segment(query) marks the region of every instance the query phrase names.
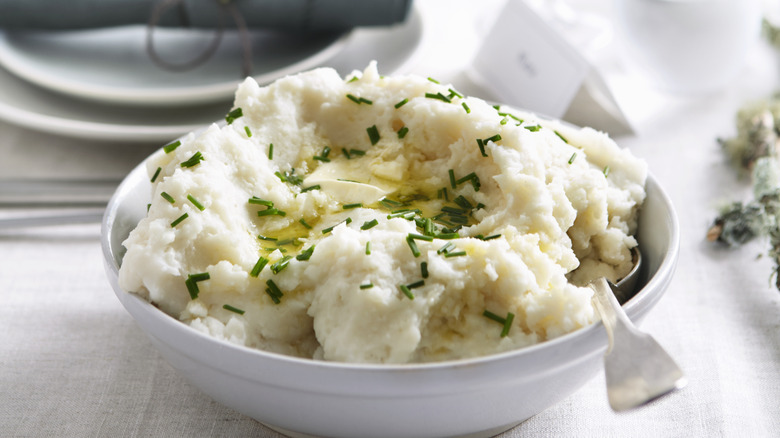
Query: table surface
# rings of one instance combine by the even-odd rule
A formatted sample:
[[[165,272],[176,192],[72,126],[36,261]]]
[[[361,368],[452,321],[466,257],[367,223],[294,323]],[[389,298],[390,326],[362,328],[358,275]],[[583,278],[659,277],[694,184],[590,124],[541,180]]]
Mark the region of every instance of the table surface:
[[[678,212],[682,237],[678,269],[666,295],[641,325],[676,357],[690,379],[686,388],[643,408],[617,415],[607,405],[603,376],[599,375],[567,399],[506,432],[503,437],[536,436],[667,436],[690,437],[735,436],[780,436],[780,293],[770,284],[771,262],[764,256],[767,242],[756,242],[735,250],[707,242],[704,235],[720,203],[749,196],[749,182],[738,178],[727,163],[715,138],[734,135],[734,114],[743,103],[768,96],[780,86],[780,55],[760,43],[749,55],[749,61],[737,80],[718,93],[693,97],[665,95],[643,87],[621,67],[611,46],[602,49],[599,68],[637,132],[616,139],[648,162],[650,170],[669,193]],[[104,275],[97,224],[0,230],[0,436],[280,436],[253,420],[216,403],[188,384],[163,360],[115,298]],[[160,145],[101,142],[60,138],[0,123],[0,178],[120,178]],[[414,72],[453,82],[457,87],[485,24],[502,4],[501,0],[474,2],[419,1],[430,30]],[[586,4],[608,14],[608,1],[585,2],[573,1],[574,6]],[[463,23],[452,33],[453,23]]]

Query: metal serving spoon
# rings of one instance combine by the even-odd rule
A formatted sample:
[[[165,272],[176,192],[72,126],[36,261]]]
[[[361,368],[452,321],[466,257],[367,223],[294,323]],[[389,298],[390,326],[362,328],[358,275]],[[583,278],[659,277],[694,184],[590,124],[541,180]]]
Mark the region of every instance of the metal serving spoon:
[[[625,297],[633,292],[641,268],[641,253],[636,249],[633,254],[636,260],[633,270],[613,287],[603,276],[589,285],[594,291],[593,302],[602,319],[609,339],[609,345],[604,357],[605,374],[609,404],[614,411],[622,411],[640,406],[686,385],[687,381],[682,371],[668,353],[649,335],[637,329],[626,315],[616,297],[616,292]]]

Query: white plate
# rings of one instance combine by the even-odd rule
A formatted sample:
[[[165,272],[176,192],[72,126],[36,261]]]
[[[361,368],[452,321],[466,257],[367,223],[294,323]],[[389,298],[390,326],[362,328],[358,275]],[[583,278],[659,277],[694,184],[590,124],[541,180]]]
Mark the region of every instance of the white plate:
[[[241,79],[242,53],[240,39],[236,30],[225,31],[218,49],[205,64],[184,72],[172,72],[154,64],[145,51],[146,26],[124,26],[105,29],[65,32],[0,32],[0,64],[9,71],[26,80],[50,90],[77,97],[115,104],[179,106],[215,102],[230,97]],[[252,74],[260,84],[268,83],[285,75],[317,66],[344,48],[349,33],[324,34],[315,38],[276,32],[256,31],[249,34],[252,50]],[[213,38],[214,32],[163,28],[154,31],[155,51],[164,59],[173,64],[180,64],[201,54]]]
[[[221,118],[231,107],[234,87],[223,101],[205,105],[191,105],[179,108],[164,107],[146,108],[112,104],[76,99],[35,86],[0,67],[0,119],[33,130],[69,137],[116,141],[163,142],[173,139]],[[340,74],[345,75],[356,69],[363,69],[372,60],[377,60],[380,71],[385,74],[406,73],[414,63],[424,36],[424,21],[416,7],[406,22],[392,27],[358,29],[350,34],[342,50],[320,65],[335,68]]]

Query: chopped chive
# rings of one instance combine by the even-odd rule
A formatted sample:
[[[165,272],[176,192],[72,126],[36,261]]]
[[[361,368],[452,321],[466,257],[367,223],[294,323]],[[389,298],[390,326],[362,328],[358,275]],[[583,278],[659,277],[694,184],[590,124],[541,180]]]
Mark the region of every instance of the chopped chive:
[[[382,198],[380,201],[385,207],[390,208],[403,205],[402,203],[388,198]]]
[[[430,242],[434,240],[433,236],[429,236],[411,233],[408,233],[408,238],[415,240],[421,240]]]
[[[247,137],[251,138],[253,134],[249,127],[250,126],[245,126],[244,129],[247,136]]]
[[[503,139],[502,138],[500,135],[501,134],[496,134],[482,141],[486,144],[491,141],[495,143]]]
[[[360,79],[359,78],[358,76],[352,76],[352,78],[347,81],[349,83],[354,82]]]
[[[458,251],[456,252],[447,252],[445,255],[446,258],[455,257],[464,256],[468,254],[464,251]]]
[[[500,122],[500,125],[506,125],[508,122],[508,118],[504,117]]]
[[[431,77],[426,78],[431,82],[436,83],[434,84],[439,84],[441,83],[437,80]]]
[[[449,240],[456,239],[460,237],[458,233],[457,232],[454,232],[450,233],[442,233],[436,234],[436,238],[444,240]]]
[[[150,209],[151,205],[151,203],[150,203],[148,204],[147,205],[147,209],[146,207],[147,213],[148,213]]]
[[[226,115],[225,119],[228,124],[232,124],[236,119],[242,117],[243,113],[242,108],[239,107],[231,111]]]
[[[572,164],[574,161],[577,155],[577,154],[575,151],[571,156],[569,160],[568,159],[568,164]]]
[[[399,139],[403,139],[408,132],[409,128],[405,126],[403,127],[397,131],[397,135]]]
[[[505,324],[506,320],[506,318],[504,318],[488,310],[485,310],[482,315],[488,318],[501,324]]]
[[[364,103],[370,105],[374,103],[370,100],[362,97],[358,97],[351,94],[347,94],[346,97],[352,101],[358,104],[362,104]]]
[[[411,212],[417,214],[421,213],[421,210],[417,209],[402,208],[404,209],[399,209],[391,211],[392,214],[405,213]]]
[[[454,96],[462,99],[464,96],[455,90],[451,88],[448,89],[449,93]]]
[[[261,235],[258,235],[258,239],[266,241],[270,241],[274,242],[278,241],[278,239],[273,237],[269,237]]]
[[[348,218],[332,226],[326,228],[322,230],[322,234],[327,234],[331,232],[337,226],[342,224],[343,223],[349,224],[352,220],[348,216]]]
[[[330,162],[331,160],[329,158],[321,156],[313,156],[313,159],[323,162]]]
[[[193,281],[198,282],[210,279],[210,274],[207,272],[202,272],[204,273],[191,274],[187,276],[193,280]]]
[[[468,115],[471,111],[469,106],[465,103],[467,102],[462,102],[461,104],[464,109]]]
[[[270,279],[265,282],[269,286],[265,291],[271,298],[275,304],[279,304],[280,300],[283,295],[282,291],[278,287],[273,280]]]
[[[181,141],[176,141],[167,145],[163,147],[164,152],[167,154],[173,151],[181,145]]]
[[[357,208],[361,208],[363,207],[363,203],[352,203],[350,204],[346,204],[342,205],[342,209],[345,210]]]
[[[442,253],[446,254],[449,253],[450,250],[456,246],[451,242],[447,242],[447,243],[437,250],[437,254],[442,254]]]
[[[350,149],[349,153],[352,155],[359,156],[363,156],[367,153],[365,151],[357,149]]]
[[[543,128],[542,127],[542,126],[538,124],[537,125],[529,126],[525,126],[524,128],[532,132],[536,132]]]
[[[603,173],[605,177],[609,177],[608,176],[610,172],[610,168],[608,164],[603,170]]]
[[[420,280],[418,281],[407,285],[407,288],[411,289],[418,288],[424,286],[424,280]]]
[[[192,274],[188,275],[188,277],[185,281],[185,284],[192,299],[196,299],[199,293],[199,288],[197,283],[203,281],[210,279],[210,275],[207,271],[202,273]]]
[[[472,172],[467,175],[457,180],[456,179],[456,184],[458,184],[458,185],[473,179],[474,178],[478,177],[477,176],[475,172]]]
[[[366,244],[365,249],[365,253],[366,255],[370,255],[371,253],[371,248],[370,241],[367,241]]]
[[[191,157],[187,160],[181,163],[181,167],[188,168],[193,167],[197,165],[204,159],[200,151],[198,151]]]
[[[411,220],[412,220],[417,213],[414,211],[403,211],[396,213],[392,213],[387,216],[387,219],[399,218],[399,217],[404,219]]]
[[[397,109],[401,107],[407,103],[408,103],[408,99],[404,98],[404,99],[395,104],[394,107]]]
[[[367,132],[372,145],[372,146],[377,144],[380,139],[380,135],[378,131],[378,129],[376,125],[374,125],[366,129]]]
[[[452,189],[456,189],[457,186],[457,182],[455,178],[454,171],[453,169],[449,169],[448,171],[450,184]]]
[[[475,172],[472,172],[467,175],[455,181],[457,185],[468,181],[471,181],[473,187],[475,191],[479,191],[480,185],[480,181],[478,177]]]
[[[521,123],[523,122],[523,119],[521,119],[514,115],[510,113],[502,112],[498,112],[499,116],[512,118],[513,119],[518,122]]]
[[[409,288],[405,285],[399,285],[399,288],[402,292],[405,295],[411,300],[415,299],[414,298],[414,295]]]
[[[425,93],[425,97],[428,98],[435,99],[443,101],[447,103],[451,103],[451,99],[450,99],[439,92],[440,93]]]
[[[165,192],[161,192],[161,197],[162,197],[170,203],[173,204],[175,203],[175,199],[172,196]]]
[[[250,276],[254,277],[258,277],[263,268],[266,266],[269,261],[269,260],[264,257],[261,256],[256,263],[250,273]]]
[[[485,236],[487,237],[478,236],[481,240],[486,241],[493,240],[501,237],[501,234],[493,234],[495,235]]]
[[[257,214],[258,217],[273,216],[279,216],[283,217],[286,216],[286,212],[278,209],[276,208],[266,208],[268,209],[258,211]]]
[[[155,172],[150,181],[150,182],[154,183],[157,178],[161,172],[161,167],[158,167]]]
[[[483,140],[481,139],[477,139],[477,143],[481,154],[483,157],[487,157],[488,156],[485,150],[485,144]]]
[[[242,315],[246,312],[244,310],[234,307],[228,304],[224,304],[223,307],[223,309],[236,313],[240,315]]]
[[[514,315],[512,312],[508,312],[507,317],[506,317],[500,337],[505,337],[508,335],[512,325],[514,317]]]
[[[291,171],[287,171],[283,174],[278,171],[274,172],[274,175],[278,177],[282,182],[287,182],[294,185],[301,185],[303,181],[302,179],[294,174],[294,169],[289,170]]]
[[[177,218],[177,219],[170,223],[171,228],[175,227],[183,221],[188,217],[188,213],[184,213],[184,214]]]
[[[304,227],[308,229],[312,229],[312,226],[308,224],[305,220],[306,219],[301,218],[299,221],[300,224],[304,226]]]
[[[301,261],[305,261],[309,260],[313,253],[316,245],[312,245],[312,246],[302,252],[298,255],[297,254],[296,259]]]
[[[346,159],[351,159],[351,156],[349,152],[346,148],[341,148],[342,152]]]
[[[275,274],[277,274],[283,270],[288,266],[290,261],[293,257],[286,255],[276,262],[270,265],[270,267],[271,271]]]
[[[460,215],[453,215],[448,217],[450,221],[460,225],[467,225],[468,223],[468,217]]]
[[[205,207],[195,198],[190,194],[189,195],[188,193],[187,198],[198,210],[203,211],[205,210]]]
[[[415,241],[411,236],[407,236],[406,240],[408,245],[413,253],[414,257],[418,257],[422,254],[421,253]]]
[[[364,222],[364,224],[359,228],[362,230],[367,230],[374,227],[374,226],[378,225],[378,220],[376,219],[372,219],[374,220]]]
[[[361,290],[373,288],[374,287],[373,283],[367,283],[365,284],[361,284],[359,287]]]
[[[418,227],[423,228],[423,234],[426,236],[433,236],[434,229],[432,220],[429,218],[424,218],[424,219],[417,221],[416,220]]]
[[[441,211],[447,213],[451,215],[462,216],[468,213],[468,210],[456,208],[454,207],[445,205],[441,207]]]
[[[321,186],[318,184],[311,186],[301,189],[301,193],[304,193],[313,190],[317,190],[321,189]]]
[[[270,143],[268,151],[268,159],[271,160],[273,159],[273,153],[274,147],[273,143]]]
[[[266,200],[256,197],[252,196],[254,197],[248,199],[248,203],[251,204],[261,205],[269,207],[273,207],[274,205],[273,201]]]
[[[198,297],[199,293],[199,288],[196,283],[196,282],[191,279],[192,278],[187,278],[185,281],[185,285],[187,288],[190,296],[192,300],[196,299]]]
[[[429,274],[428,270],[428,266],[427,262],[422,262],[421,265],[421,274],[424,279],[427,278],[428,278]]]
[[[453,201],[461,207],[468,210],[474,208],[470,202],[469,202],[464,196],[460,195],[453,200]]]
[[[298,238],[289,238],[287,239],[281,240],[277,240],[276,243],[277,246],[289,245],[293,245],[296,246],[300,245],[300,242]]]
[[[568,144],[569,143],[567,139],[561,134],[556,130],[554,130],[554,133],[562,140],[566,143]]]

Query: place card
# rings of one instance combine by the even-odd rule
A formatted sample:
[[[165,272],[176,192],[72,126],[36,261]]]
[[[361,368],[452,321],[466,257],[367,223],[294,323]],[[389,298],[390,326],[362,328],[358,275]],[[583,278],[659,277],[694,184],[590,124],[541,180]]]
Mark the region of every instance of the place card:
[[[537,113],[606,131],[613,135],[624,135],[633,131],[601,76],[578,51],[531,8],[521,0],[508,0],[472,61],[470,76],[479,86],[488,90],[497,101]]]

